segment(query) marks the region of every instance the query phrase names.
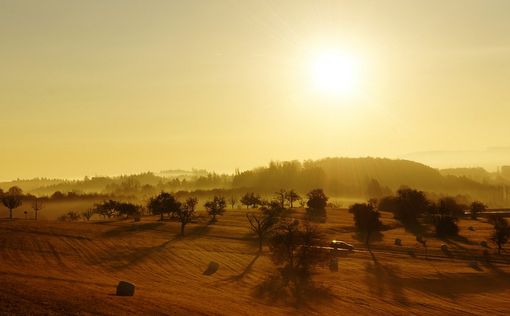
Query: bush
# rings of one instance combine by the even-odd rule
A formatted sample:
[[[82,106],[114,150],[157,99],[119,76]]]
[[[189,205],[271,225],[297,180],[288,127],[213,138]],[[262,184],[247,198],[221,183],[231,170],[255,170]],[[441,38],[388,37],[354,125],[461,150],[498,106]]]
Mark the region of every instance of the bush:
[[[58,220],[68,222],[72,222],[80,220],[81,216],[78,212],[73,211],[69,211],[69,212],[58,217]]]

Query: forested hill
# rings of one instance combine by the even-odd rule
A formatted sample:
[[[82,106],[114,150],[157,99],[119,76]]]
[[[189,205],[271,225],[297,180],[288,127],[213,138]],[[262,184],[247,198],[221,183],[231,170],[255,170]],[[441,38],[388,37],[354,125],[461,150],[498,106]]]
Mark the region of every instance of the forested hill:
[[[420,163],[407,160],[396,160],[381,158],[326,158],[320,160],[300,162],[299,161],[273,162],[268,166],[236,174],[233,180],[233,187],[251,187],[266,190],[274,190],[278,188],[294,188],[303,192],[315,187],[321,187],[331,194],[341,196],[362,196],[373,192],[366,191],[393,191],[404,185],[431,192],[472,194],[474,192],[486,192],[495,189],[492,185],[480,183],[464,177],[444,176],[437,170]]]
[[[314,188],[322,188],[331,196],[373,197],[391,193],[403,185],[430,192],[449,194],[461,194],[488,200],[499,200],[503,192],[505,201],[510,197],[510,181],[499,175],[496,182],[484,177],[484,181],[479,181],[474,177],[469,177],[457,170],[444,173],[420,163],[407,160],[395,160],[383,158],[325,158],[318,160],[272,162],[267,166],[253,169],[231,175],[208,173],[203,170],[193,170],[189,172],[179,171],[181,175],[177,177],[170,176],[168,172],[156,174],[150,172],[134,175],[114,177],[95,177],[72,181],[43,179],[21,180],[0,183],[0,189],[4,190],[13,185],[21,187],[24,192],[40,195],[50,195],[55,192],[94,193],[122,196],[149,196],[163,190],[170,192],[219,189],[240,191],[255,191],[261,193],[272,193],[279,189],[294,189],[302,193]]]

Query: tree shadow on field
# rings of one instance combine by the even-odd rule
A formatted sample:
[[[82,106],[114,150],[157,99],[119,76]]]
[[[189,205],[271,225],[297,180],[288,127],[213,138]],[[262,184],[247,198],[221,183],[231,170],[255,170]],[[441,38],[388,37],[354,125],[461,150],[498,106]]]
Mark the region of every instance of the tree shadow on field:
[[[208,234],[211,230],[212,229],[211,225],[207,224],[205,225],[199,225],[194,227],[188,228],[185,230],[185,234],[184,239],[195,239],[203,236]]]
[[[133,250],[130,249],[122,251],[115,251],[104,261],[112,261],[111,268],[118,270],[126,269],[132,267],[148,258],[149,257],[155,254],[162,252],[173,240],[169,240],[155,246],[145,247],[140,247]]]
[[[417,237],[421,236],[425,236],[427,232],[426,226],[418,221],[413,221],[409,222],[403,223],[402,224],[405,230],[406,231],[412,234]]]
[[[471,241],[466,237],[458,235],[456,236],[451,236],[440,238],[443,242],[452,244],[459,248],[464,250],[469,249],[462,245],[471,245],[471,246],[475,245],[479,245],[475,242]]]
[[[401,304],[408,306],[410,303],[404,293],[404,289],[410,289],[424,293],[429,293],[439,296],[451,299],[455,299],[461,295],[470,294],[497,293],[507,289],[510,281],[510,275],[489,262],[481,262],[484,267],[491,271],[489,273],[479,272],[454,272],[442,273],[438,272],[427,276],[409,277],[404,278],[400,276],[398,266],[383,265],[373,256],[373,261],[366,264],[365,268],[367,285],[372,293],[379,296],[385,296],[386,292],[390,292],[394,299]]]
[[[310,280],[294,283],[286,282],[280,274],[275,273],[268,277],[254,289],[253,294],[256,298],[271,304],[279,303],[283,303],[287,305],[291,305],[297,308],[313,308],[315,305],[330,301],[333,297],[331,290],[327,287],[317,284]]]
[[[248,264],[245,268],[240,274],[232,276],[224,280],[229,281],[240,281],[250,272],[251,272],[253,266],[262,253],[260,252],[258,252],[255,256]]]
[[[150,223],[142,223],[144,224],[135,223],[128,225],[119,226],[103,233],[102,234],[103,237],[116,237],[121,236],[125,234],[127,234],[146,231],[149,230],[155,230],[155,229],[164,225],[162,222],[152,222]]]
[[[379,296],[385,296],[387,290],[390,292],[394,300],[403,305],[408,306],[409,302],[403,290],[403,286],[400,277],[398,277],[399,268],[397,266],[383,265],[378,261],[374,254],[370,252],[373,260],[372,262],[368,262],[365,267],[366,275],[366,282],[371,292]]]

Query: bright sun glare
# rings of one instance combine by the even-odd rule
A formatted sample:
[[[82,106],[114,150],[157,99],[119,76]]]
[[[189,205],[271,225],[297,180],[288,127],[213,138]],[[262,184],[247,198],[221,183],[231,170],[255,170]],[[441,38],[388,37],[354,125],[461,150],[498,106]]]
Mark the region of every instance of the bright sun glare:
[[[324,93],[342,96],[346,96],[354,94],[358,88],[360,71],[358,60],[352,56],[347,55],[336,52],[324,52],[317,55],[313,58],[311,66],[311,73],[312,83],[314,90]]]

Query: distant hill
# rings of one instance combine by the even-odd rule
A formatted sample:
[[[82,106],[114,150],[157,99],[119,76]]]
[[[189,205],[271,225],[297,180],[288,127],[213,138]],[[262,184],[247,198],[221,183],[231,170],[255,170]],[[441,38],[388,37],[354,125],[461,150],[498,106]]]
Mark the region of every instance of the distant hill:
[[[443,174],[438,170],[417,162],[406,160],[398,160],[382,158],[327,158],[314,161],[306,161],[302,163],[298,161],[276,162],[271,162],[268,167],[257,168],[235,175],[233,181],[233,187],[249,187],[267,191],[275,190],[279,188],[294,188],[302,192],[318,187],[323,188],[330,194],[340,196],[370,196],[369,189],[369,184],[376,182],[383,192],[389,190],[394,191],[403,186],[408,186],[426,191],[447,194],[461,194],[486,199],[499,199],[502,195],[498,186],[479,182],[464,176],[459,176],[447,174]]]
[[[4,190],[4,191],[13,186],[17,186],[21,188],[25,191],[32,191],[42,187],[57,185],[66,181],[67,180],[61,179],[55,179],[37,178],[32,179],[24,180],[19,179],[11,181],[0,182],[0,189]]]
[[[43,179],[21,180],[0,183],[0,187],[4,190],[13,185],[19,186],[26,192],[38,195],[50,195],[57,191],[63,192],[108,194],[120,196],[130,196],[147,197],[162,190],[175,192],[182,191],[219,189],[234,189],[238,192],[251,190],[263,193],[272,193],[281,188],[294,189],[302,193],[314,188],[323,188],[329,195],[348,197],[372,197],[393,192],[402,186],[407,186],[437,194],[465,195],[491,202],[495,205],[501,205],[510,202],[510,181],[496,173],[492,174],[481,168],[434,169],[424,164],[408,160],[380,158],[342,158],[336,157],[317,160],[271,162],[268,166],[256,168],[242,172],[237,172],[233,175],[221,175],[200,170],[170,170],[155,174],[151,172],[117,177],[95,177],[72,181]]]
[[[465,177],[472,180],[482,183],[489,183],[495,180],[496,174],[489,172],[483,168],[477,167],[479,168],[455,168],[441,169],[439,170],[441,174],[446,176],[449,175],[460,177]]]

